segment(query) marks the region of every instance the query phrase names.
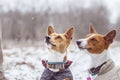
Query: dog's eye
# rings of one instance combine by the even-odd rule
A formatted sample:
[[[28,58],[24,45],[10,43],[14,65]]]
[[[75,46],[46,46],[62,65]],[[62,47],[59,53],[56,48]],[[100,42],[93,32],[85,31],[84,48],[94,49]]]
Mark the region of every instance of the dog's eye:
[[[57,36],[56,39],[62,39],[62,37],[61,36]]]
[[[93,38],[90,40],[95,41],[97,42],[97,39]]]

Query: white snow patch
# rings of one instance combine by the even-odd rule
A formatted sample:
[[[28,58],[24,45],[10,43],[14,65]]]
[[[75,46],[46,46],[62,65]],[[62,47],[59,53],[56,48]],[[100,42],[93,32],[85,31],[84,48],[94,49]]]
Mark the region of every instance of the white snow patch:
[[[44,69],[44,68],[41,63],[41,61],[42,57],[47,56],[45,55],[49,54],[49,51],[46,47],[42,46],[41,46],[36,48],[37,47],[19,48],[5,49],[3,50],[4,56],[4,66],[5,74],[8,79],[9,80],[40,80],[41,75]],[[89,67],[90,63],[90,58],[87,54],[86,55],[84,51],[79,50],[76,46],[72,45],[71,46],[68,51],[68,55],[69,59],[73,61],[72,65],[70,67],[71,70],[74,78],[74,80],[86,80],[87,75],[88,77],[88,73],[87,71]],[[120,45],[116,46],[114,46],[110,48],[112,60],[113,59],[117,65],[120,65]]]

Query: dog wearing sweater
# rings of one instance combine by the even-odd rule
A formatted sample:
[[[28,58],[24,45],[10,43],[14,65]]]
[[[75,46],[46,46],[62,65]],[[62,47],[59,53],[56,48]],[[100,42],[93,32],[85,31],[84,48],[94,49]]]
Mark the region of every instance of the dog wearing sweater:
[[[46,43],[49,50],[50,50],[50,54],[49,52],[47,60],[42,60],[42,63],[45,68],[45,69],[41,77],[41,80],[73,80],[73,77],[71,72],[69,68],[70,64],[71,66],[72,61],[67,60],[67,49],[70,44],[73,37],[74,28],[72,26],[69,30],[62,34],[58,33],[57,34],[52,26],[48,26],[48,29],[47,34],[48,34],[45,38],[45,43]]]
[[[85,52],[91,56],[91,65],[89,70],[88,70],[91,75],[93,79],[94,80],[120,80],[120,68],[119,66],[115,66],[114,62],[113,61],[110,57],[109,54],[110,56],[109,49],[108,51],[110,44],[112,44],[113,41],[116,35],[116,30],[113,30],[106,34],[107,35],[98,34],[95,29],[93,25],[90,25],[90,33],[85,37],[87,38],[80,39],[76,41],[76,43],[79,49],[84,50],[85,50]]]

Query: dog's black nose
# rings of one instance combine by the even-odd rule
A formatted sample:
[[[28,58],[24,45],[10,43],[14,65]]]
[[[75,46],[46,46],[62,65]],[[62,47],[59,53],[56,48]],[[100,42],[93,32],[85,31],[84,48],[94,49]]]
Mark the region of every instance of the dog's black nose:
[[[77,45],[80,45],[81,43],[81,41],[76,41]]]
[[[48,45],[50,42],[50,37],[48,36],[45,37],[45,41]]]
[[[47,36],[45,37],[46,41],[49,41],[51,39],[49,38],[51,37]]]

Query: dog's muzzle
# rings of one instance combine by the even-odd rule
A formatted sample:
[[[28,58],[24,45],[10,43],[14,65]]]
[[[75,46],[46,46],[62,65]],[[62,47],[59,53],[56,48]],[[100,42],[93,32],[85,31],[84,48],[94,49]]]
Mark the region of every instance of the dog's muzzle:
[[[50,37],[48,36],[45,37],[45,42],[48,44],[50,44]]]
[[[76,44],[79,46],[81,43],[81,41],[76,41]]]

